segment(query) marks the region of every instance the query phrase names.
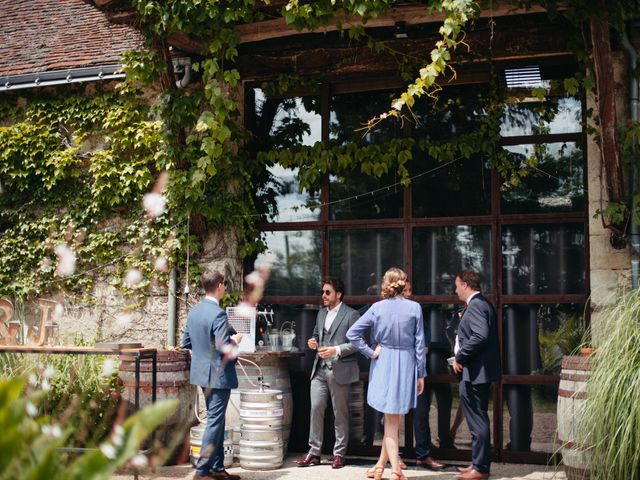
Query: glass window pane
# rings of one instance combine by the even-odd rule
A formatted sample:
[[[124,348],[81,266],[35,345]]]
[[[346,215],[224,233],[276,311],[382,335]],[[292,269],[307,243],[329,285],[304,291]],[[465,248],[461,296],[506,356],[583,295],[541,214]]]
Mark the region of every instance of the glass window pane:
[[[278,222],[317,221],[320,217],[320,192],[310,192],[305,189],[300,191],[298,176],[299,168],[284,168],[277,164],[267,168],[270,175],[270,179],[265,188],[263,193],[268,193],[270,189],[277,207],[277,213],[272,220]]]
[[[330,198],[330,219],[335,220],[360,219],[391,218],[403,217],[404,189],[401,185],[397,185],[398,178],[391,174],[385,175],[378,179],[367,176],[358,172],[349,173],[348,179],[340,179],[334,175],[330,176],[329,192]]]
[[[313,230],[305,231],[281,231],[265,233],[266,251],[257,257],[256,265],[266,260],[265,256],[270,254],[274,257],[270,276],[265,288],[265,295],[319,295],[321,277],[320,271],[321,257],[321,236],[319,231]]]
[[[513,375],[528,375],[532,374],[547,375],[559,375],[563,356],[571,354],[581,344],[585,329],[584,310],[584,304],[511,304],[503,306],[503,373]]]
[[[415,159],[412,163],[414,179],[412,181],[412,217],[427,217],[477,215],[485,215],[490,213],[491,203],[491,173],[486,161],[480,157],[476,157],[469,159],[461,159],[448,164],[442,164],[427,157],[422,153],[415,153]]]
[[[258,150],[283,149],[303,145],[312,145],[321,140],[321,126],[320,103],[319,97],[270,98],[260,88],[255,88],[254,132],[255,139],[258,144]]]
[[[487,225],[470,226],[466,225],[440,227],[422,227],[413,229],[413,295],[449,295],[454,294],[454,277],[460,270],[469,268],[479,272],[482,282],[482,291],[487,292],[492,291],[491,280],[492,276],[491,255],[491,227]]]
[[[377,144],[403,136],[402,123],[399,119],[392,118],[381,122],[367,131],[366,127],[368,120],[390,109],[392,100],[397,97],[397,93],[387,92],[362,92],[336,95],[331,98],[330,127],[329,139],[337,141],[340,145],[353,144]]]
[[[566,294],[583,293],[585,289],[585,236],[583,224],[572,224],[562,225],[555,224],[551,225],[506,225],[502,227],[503,293],[508,294]]]
[[[582,104],[579,99],[572,97],[550,99],[546,102],[535,102],[505,103],[501,124],[501,136],[515,136],[549,134],[578,133],[582,131]]]
[[[369,229],[367,230],[334,230],[330,232],[329,240],[330,244],[330,275],[341,278],[345,285],[345,295],[354,295],[378,294],[384,272],[391,267],[403,267],[403,229]]]
[[[582,149],[579,145],[573,142],[509,146],[504,148],[510,153],[513,165],[528,169],[529,173],[522,180],[520,184],[503,191],[501,197],[501,205],[502,213],[538,213],[580,211],[584,210],[584,157]]]
[[[427,97],[417,100],[412,110],[416,120],[412,130],[412,136],[416,141],[425,140],[445,140],[476,131],[479,127],[481,119],[485,116],[486,92],[488,91],[486,85],[473,85],[475,86],[452,87],[444,88],[435,99]]]
[[[558,388],[557,384],[541,385],[504,385],[503,390],[505,408],[503,416],[504,448],[513,452],[533,452],[556,453],[558,448],[557,429],[557,398]]]

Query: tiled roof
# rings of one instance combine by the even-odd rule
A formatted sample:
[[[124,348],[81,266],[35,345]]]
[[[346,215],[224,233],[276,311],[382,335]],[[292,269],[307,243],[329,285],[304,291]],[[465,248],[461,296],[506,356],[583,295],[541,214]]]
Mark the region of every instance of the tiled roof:
[[[111,24],[100,10],[82,0],[0,0],[0,77],[63,69],[119,64],[123,51],[135,49],[141,44],[141,38],[138,32],[130,26]]]

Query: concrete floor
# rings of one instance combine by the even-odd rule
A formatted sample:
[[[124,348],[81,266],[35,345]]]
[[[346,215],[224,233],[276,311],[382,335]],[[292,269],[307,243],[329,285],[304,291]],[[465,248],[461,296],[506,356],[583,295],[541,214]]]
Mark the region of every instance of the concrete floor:
[[[250,471],[237,467],[227,469],[231,473],[240,475],[242,480],[360,480],[366,480],[365,473],[365,468],[373,465],[374,460],[347,458],[347,464],[343,469],[333,470],[329,464],[304,468],[298,468],[294,462],[297,457],[289,456],[281,469],[269,471]],[[567,480],[561,468],[556,469],[550,466],[519,464],[509,464],[493,463],[491,479],[496,480],[518,479],[537,480]],[[194,471],[190,464],[181,466],[163,467],[155,472],[146,472],[139,475],[140,480],[156,479],[160,480],[171,479],[190,480],[193,476]],[[449,463],[445,472],[433,472],[423,469],[417,469],[411,465],[405,472],[406,477],[414,480],[428,478],[455,479],[455,464]],[[115,475],[111,480],[131,480],[134,475]],[[389,470],[385,470],[384,479],[390,479]]]

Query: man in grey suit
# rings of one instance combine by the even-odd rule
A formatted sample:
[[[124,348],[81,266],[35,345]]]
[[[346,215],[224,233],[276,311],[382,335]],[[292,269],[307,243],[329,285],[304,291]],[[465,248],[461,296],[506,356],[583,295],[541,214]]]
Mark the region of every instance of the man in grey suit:
[[[311,374],[311,415],[309,440],[310,450],[303,458],[297,461],[299,468],[320,464],[324,429],[324,413],[330,397],[335,418],[335,440],[332,467],[336,469],[344,467],[349,434],[349,401],[350,385],[359,380],[359,369],[356,356],[357,348],[346,339],[346,333],[359,317],[358,312],[343,303],[344,285],[342,281],[336,278],[328,278],[323,281],[322,294],[323,307],[318,313],[313,334],[308,341],[309,348],[317,351]]]
[[[225,311],[218,305],[225,292],[226,283],[222,274],[216,271],[207,271],[203,273],[202,282],[206,296],[188,315],[186,327],[181,347],[192,351],[190,374],[190,383],[202,387],[207,409],[207,423],[203,435],[200,456],[197,462],[194,480],[216,479],[239,480],[239,476],[229,474],[224,468],[224,446],[225,413],[230,396],[230,390],[239,386],[235,368],[236,360],[227,356],[223,351],[228,351],[230,346],[242,340],[242,334],[238,334],[228,323]]]
[[[501,372],[496,312],[493,307],[480,293],[480,279],[476,272],[469,270],[463,270],[455,276],[456,293],[466,306],[458,327],[455,348],[455,359],[452,367],[455,373],[462,373],[459,390],[462,409],[472,436],[472,464],[464,468],[460,468],[460,474],[457,478],[465,480],[485,479],[489,477],[490,465],[490,426],[487,412],[491,382],[500,380]]]

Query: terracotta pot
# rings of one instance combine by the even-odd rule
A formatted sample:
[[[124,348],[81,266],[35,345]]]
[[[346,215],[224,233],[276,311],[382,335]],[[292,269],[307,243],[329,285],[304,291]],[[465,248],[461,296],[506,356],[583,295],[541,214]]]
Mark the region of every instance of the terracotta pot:
[[[581,348],[580,349],[580,354],[583,356],[588,357],[593,355],[596,351],[596,349],[592,347],[583,347]]]

